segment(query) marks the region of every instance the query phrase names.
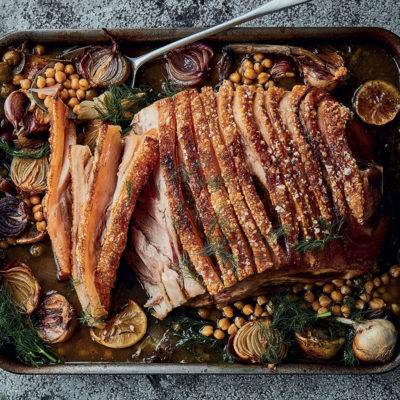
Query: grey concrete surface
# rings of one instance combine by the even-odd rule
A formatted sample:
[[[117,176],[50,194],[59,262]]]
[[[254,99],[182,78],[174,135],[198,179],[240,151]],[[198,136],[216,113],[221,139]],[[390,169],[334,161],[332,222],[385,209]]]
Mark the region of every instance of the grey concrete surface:
[[[56,377],[17,376],[0,371],[0,399],[40,399],[44,400],[63,399],[180,399],[271,399],[338,399],[389,400],[400,399],[400,375],[400,371],[377,376],[283,376],[250,377],[240,376],[64,376]],[[261,4],[262,0],[152,0],[65,0],[0,0],[0,36],[13,30],[42,28],[155,27],[205,26],[221,22]],[[398,0],[315,0],[308,4],[248,23],[252,26],[379,26],[400,34],[400,4]]]

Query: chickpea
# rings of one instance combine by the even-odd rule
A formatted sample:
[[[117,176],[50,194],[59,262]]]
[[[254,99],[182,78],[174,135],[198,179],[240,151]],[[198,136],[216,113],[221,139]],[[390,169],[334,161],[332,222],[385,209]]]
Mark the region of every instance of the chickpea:
[[[243,309],[244,304],[243,301],[238,301],[233,304],[235,308],[239,310],[239,311]]]
[[[390,271],[390,275],[394,278],[398,278],[400,274],[400,265],[395,265],[391,267],[389,273]]]
[[[332,283],[328,283],[324,285],[322,290],[323,290],[324,293],[329,294],[333,292],[334,290],[334,285]]]
[[[270,77],[270,75],[264,72],[262,72],[257,76],[258,82],[259,83],[262,85],[266,83]]]
[[[243,314],[248,315],[252,314],[254,312],[254,308],[251,304],[248,304],[244,305],[244,306],[242,310]]]
[[[49,108],[51,103],[51,96],[47,96],[44,101],[44,104],[46,108]]]
[[[309,290],[304,294],[304,298],[307,302],[312,303],[314,302],[315,298],[315,296],[313,292]]]
[[[64,72],[68,75],[74,74],[75,73],[75,69],[73,65],[71,64],[67,64],[64,69]]]
[[[71,98],[76,97],[76,90],[75,90],[71,88],[72,89],[68,89],[68,93]]]
[[[334,290],[331,294],[331,297],[334,302],[337,303],[341,302],[343,297],[342,298],[342,294],[338,290]]]
[[[308,291],[308,290],[312,290],[314,286],[314,284],[312,283],[307,283],[305,284],[304,285],[304,289]]]
[[[380,296],[378,292],[374,291],[373,293],[372,291],[372,298],[375,298]]]
[[[86,99],[88,100],[92,100],[96,97],[98,96],[97,90],[95,89],[88,89],[86,92]]]
[[[30,206],[32,206],[30,201],[29,198],[24,198],[23,200],[26,205],[30,208],[32,207]]]
[[[62,83],[67,79],[66,76],[65,72],[58,70],[57,70],[55,74],[55,79],[58,83]]]
[[[258,74],[260,74],[263,70],[263,69],[262,65],[258,62],[257,61],[254,65],[254,71]]]
[[[295,77],[295,73],[293,72],[289,72],[291,71],[287,72],[286,71],[285,76],[288,78],[293,78]]]
[[[198,313],[200,317],[200,318],[205,319],[208,317],[209,313],[209,311],[205,308],[200,308],[198,309]]]
[[[79,89],[77,90],[76,91],[76,97],[80,100],[84,99],[86,95],[86,92],[84,90],[80,89]]]
[[[383,300],[379,298],[373,298],[369,303],[370,308],[375,309],[373,310],[381,309],[383,308],[385,304]]]
[[[34,54],[39,56],[43,56],[45,53],[45,47],[42,45],[40,44],[38,44],[34,46]]]
[[[315,285],[319,287],[321,287],[326,283],[322,282],[316,282]]]
[[[65,67],[63,63],[59,62],[57,62],[54,66],[54,70],[57,71],[64,71]]]
[[[9,246],[6,240],[1,240],[0,243],[0,249],[6,250],[6,248],[7,250]]]
[[[325,307],[320,307],[317,312],[318,314],[322,314],[328,312],[328,309]]]
[[[322,307],[326,307],[332,302],[331,298],[330,298],[327,296],[323,295],[319,297],[319,303],[321,306]]]
[[[297,294],[297,293],[301,292],[304,288],[304,285],[300,283],[299,283],[295,285],[294,285],[292,289],[293,293]]]
[[[381,283],[381,279],[379,277],[376,277],[373,279],[373,283],[375,287],[380,287],[382,282]]]
[[[259,62],[261,62],[264,58],[265,57],[264,54],[260,53],[255,53],[253,57],[254,61]]]
[[[343,305],[341,308],[341,312],[343,316],[347,318],[348,317],[352,314],[351,313],[350,309],[347,305]]]
[[[41,203],[40,197],[38,195],[34,195],[29,198],[29,199],[32,205],[37,205]]]
[[[251,80],[253,80],[257,78],[257,72],[253,69],[245,69],[244,74],[243,73],[244,78]]]
[[[335,286],[340,288],[341,287],[343,286],[344,282],[342,279],[334,279],[336,280],[332,280],[332,282]]]
[[[263,309],[260,305],[256,304],[254,308],[254,316],[259,317],[260,317],[263,311]]]
[[[257,299],[257,304],[261,306],[265,305],[267,302],[267,297],[265,296],[258,296]]]
[[[44,88],[46,85],[46,79],[44,77],[40,76],[38,76],[36,83],[37,87],[40,88]]]
[[[79,89],[79,80],[77,79],[71,79],[71,88],[75,90]]]
[[[365,305],[364,301],[360,300],[357,300],[355,303],[354,307],[357,309],[363,310],[361,309],[363,309]]]
[[[244,77],[243,79],[242,77],[242,83],[246,85],[250,85],[252,84],[252,80]]]
[[[352,287],[353,283],[351,279],[347,279],[345,283],[347,286]]]
[[[381,275],[381,281],[383,285],[387,285],[389,283],[390,277],[388,273],[385,273]]]
[[[34,213],[40,211],[44,210],[43,209],[43,208],[42,204],[38,204],[32,207],[32,212]],[[30,200],[28,199],[27,199],[28,201]]]
[[[78,104],[74,106],[72,111],[73,111],[74,114],[79,115],[82,111],[82,106],[79,104]]]
[[[36,222],[36,229],[40,232],[44,232],[46,229],[46,222],[47,221],[43,220],[39,222]]]
[[[44,218],[43,213],[42,211],[38,211],[36,212],[35,212],[33,216],[35,221],[39,222],[43,220]]]
[[[80,78],[78,74],[76,73],[72,74],[71,74],[69,78],[72,80],[73,79],[78,79],[79,81]]]
[[[345,285],[341,287],[340,290],[341,294],[344,295],[349,295],[351,292],[351,290],[349,286]]]
[[[367,281],[364,286],[365,289],[367,293],[371,293],[373,289],[374,285],[372,281]]]
[[[228,329],[228,331],[227,331],[229,335],[232,335],[237,333],[238,329],[236,325],[235,324],[231,324]]]
[[[225,338],[225,334],[222,330],[218,329],[217,328],[214,332],[214,337],[219,340],[221,340]]]
[[[214,329],[212,325],[205,325],[200,331],[201,334],[208,337],[212,335],[214,331]]]
[[[376,293],[383,294],[386,292],[387,288],[384,286],[379,286],[381,287],[378,287],[376,291],[378,292]]]
[[[21,80],[25,79],[23,78],[25,77],[21,74],[17,74],[13,76],[12,83],[15,85],[20,85]]]
[[[230,306],[225,306],[222,311],[223,311],[224,316],[229,317],[227,318],[232,318],[234,315],[234,311],[232,307]]]
[[[365,302],[366,302],[370,301],[371,297],[370,294],[366,293],[362,293],[360,296],[360,299]]]
[[[66,89],[70,89],[71,87],[71,81],[68,79],[66,79],[63,83],[63,87]]]
[[[64,101],[66,101],[69,97],[68,91],[67,89],[63,89],[60,94],[61,99]]]
[[[274,306],[272,302],[273,301],[270,301],[266,304],[265,309],[268,313],[272,315],[274,312]]]
[[[246,322],[246,320],[242,317],[236,317],[234,321],[235,325],[239,328],[241,328]]]
[[[314,311],[319,311],[317,310],[321,307],[319,302],[320,301],[316,300],[312,302],[311,305],[311,306]]]
[[[262,66],[265,68],[271,68],[272,66],[272,61],[270,59],[266,58],[263,60],[262,61]]]
[[[31,87],[31,80],[29,79],[22,79],[20,82],[21,89],[27,90],[28,89]]]
[[[7,237],[6,239],[8,244],[11,245],[15,246],[16,244],[16,239],[13,237]]]
[[[53,86],[57,83],[56,82],[54,78],[46,78],[46,84],[49,88],[49,86]]]
[[[43,100],[48,96],[44,93],[38,93],[38,95],[39,99]]]
[[[330,310],[334,316],[339,316],[341,313],[341,306],[337,304],[336,304],[332,306]]]
[[[261,317],[265,317],[268,318],[270,316],[268,312],[266,311],[264,311],[261,315]]]
[[[242,64],[242,67],[245,69],[253,69],[253,64],[249,59],[245,59]]]
[[[79,88],[83,90],[87,90],[89,88],[89,84],[87,80],[83,78],[81,79],[79,79]]]
[[[399,304],[394,303],[392,304],[391,305],[391,309],[394,314],[398,316],[399,314],[400,316],[400,308]]]
[[[69,99],[68,103],[67,103],[69,107],[73,108],[77,105],[79,104],[79,100],[75,97],[73,97]]]
[[[45,76],[48,78],[54,78],[55,76],[55,69],[53,68],[47,68],[45,71]]]
[[[226,318],[226,317],[219,320],[218,323],[219,328],[223,330],[224,331],[228,330],[229,326],[230,328],[231,323],[229,319],[229,318]]]

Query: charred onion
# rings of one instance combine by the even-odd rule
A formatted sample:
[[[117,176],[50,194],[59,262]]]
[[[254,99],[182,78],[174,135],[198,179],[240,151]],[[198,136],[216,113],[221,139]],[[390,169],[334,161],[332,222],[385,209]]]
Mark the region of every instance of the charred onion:
[[[30,211],[27,205],[23,201],[12,196],[4,196],[0,201],[0,236],[8,237],[9,236],[17,236],[22,233],[26,226],[28,222]]]

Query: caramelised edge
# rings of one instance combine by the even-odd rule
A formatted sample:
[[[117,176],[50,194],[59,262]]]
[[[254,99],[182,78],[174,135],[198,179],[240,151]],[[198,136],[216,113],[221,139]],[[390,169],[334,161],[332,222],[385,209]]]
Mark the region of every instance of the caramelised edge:
[[[301,102],[299,116],[306,135],[311,145],[313,157],[319,160],[326,173],[326,177],[325,178],[331,191],[332,196],[337,213],[344,218],[348,212],[344,191],[343,184],[340,179],[338,173],[338,168],[332,156],[320,130],[318,123],[317,112],[318,103],[328,94],[326,92],[316,89],[311,89],[311,91],[305,96]]]
[[[278,167],[277,160],[261,135],[253,114],[253,105],[252,94],[247,93],[247,89],[242,86],[238,86],[234,94],[233,106],[233,110],[235,122],[240,131],[242,136],[248,143],[253,156],[261,163],[265,177],[264,184],[274,207],[279,217],[282,228],[285,229],[285,241],[287,241],[287,247],[288,255],[292,253],[291,247],[297,244],[299,236],[299,228],[295,217],[294,208],[292,204],[282,175]]]
[[[88,191],[83,213],[78,229],[78,241],[76,249],[77,272],[81,279],[75,283],[76,291],[84,313],[87,317],[88,326],[104,326],[104,318],[109,314],[101,302],[100,295],[95,283],[95,273],[101,249],[101,237],[103,232],[99,233],[99,226],[105,229],[107,214],[107,208],[112,200],[117,181],[117,173],[122,151],[122,144],[120,134],[120,127],[101,124],[89,180]]]
[[[200,97],[202,101],[209,129],[209,137],[215,153],[220,168],[222,180],[221,184],[225,184],[230,200],[243,231],[246,236],[253,254],[258,273],[273,267],[273,263],[268,249],[261,235],[248,207],[244,197],[237,177],[234,163],[222,140],[219,128],[217,111],[216,98],[212,88],[208,87],[203,87]]]
[[[225,287],[229,287],[233,285],[237,282],[234,271],[230,262],[222,255],[230,253],[230,249],[223,237],[219,224],[217,216],[213,209],[205,178],[201,169],[200,162],[196,149],[190,106],[190,96],[188,91],[183,91],[174,96],[177,131],[177,137],[183,158],[189,180],[189,184],[195,201],[197,210],[203,226],[206,237],[214,251],[222,276]]]
[[[161,170],[166,184],[168,202],[171,214],[174,218],[175,226],[182,244],[183,248],[188,254],[196,270],[201,277],[209,293],[213,295],[217,293],[223,289],[223,285],[210,258],[203,254],[204,248],[204,243],[185,204],[177,174],[176,145],[176,128],[173,99],[168,98],[158,101],[159,121],[160,161]]]
[[[241,140],[234,119],[232,107],[233,97],[234,92],[232,83],[225,80],[220,87],[217,97],[217,103],[219,126],[226,148],[235,164],[237,177],[241,189],[251,213],[262,235],[269,245],[274,255],[275,261],[279,265],[286,263],[286,257],[285,253],[278,242],[277,236],[274,232],[272,225],[262,202],[259,197],[250,174],[240,140]]]
[[[198,153],[203,173],[206,180],[208,189],[213,207],[219,219],[221,228],[231,248],[236,264],[236,273],[239,280],[242,280],[250,275],[254,274],[254,265],[252,255],[245,237],[242,232],[224,185],[219,184],[221,178],[221,174],[212,145],[209,139],[209,130],[200,95],[194,90],[190,92],[191,100],[191,108],[196,140]]]
[[[52,246],[59,270],[59,279],[67,279],[71,274],[71,245],[72,209],[71,201],[69,162],[69,147],[76,144],[76,137],[75,126],[72,122],[67,120],[68,108],[60,98],[56,97],[52,99],[49,109],[50,117],[50,137],[49,139],[51,152],[47,177],[47,194],[46,198],[47,218],[47,230],[52,243]]]
[[[135,152],[124,175],[117,198],[114,197],[110,212],[110,216],[107,225],[106,237],[102,247],[96,271],[95,279],[96,285],[98,291],[103,305],[108,310],[110,306],[110,296],[112,287],[113,287],[121,255],[125,247],[127,239],[129,222],[135,206],[139,194],[147,181],[150,174],[158,161],[158,141],[150,136],[137,136],[132,133],[133,140],[137,142],[133,151]]]
[[[324,183],[321,169],[318,160],[313,157],[312,150],[304,135],[302,126],[299,117],[299,108],[301,100],[309,90],[309,87],[297,85],[293,87],[292,91],[287,93],[280,103],[280,115],[290,134],[294,145],[299,154],[305,171],[308,184],[311,189],[318,204],[321,216],[324,221],[329,224],[333,224],[334,215],[332,211],[332,206],[327,189]]]
[[[319,127],[332,156],[336,164],[339,177],[343,183],[346,200],[352,215],[361,226],[365,223],[365,197],[359,169],[350,149],[347,142],[346,133],[346,127],[350,117],[350,112],[329,94],[319,102],[317,114]]]
[[[272,86],[265,93],[265,105],[272,128],[267,132],[270,134],[269,138],[263,136],[271,147],[280,164],[286,186],[291,196],[292,200],[297,212],[297,218],[299,222],[305,239],[320,238],[321,232],[318,220],[320,215],[314,202],[313,196],[308,187],[307,177],[301,162],[299,153],[294,149],[288,133],[281,119],[279,111],[279,105],[285,93],[283,89]]]

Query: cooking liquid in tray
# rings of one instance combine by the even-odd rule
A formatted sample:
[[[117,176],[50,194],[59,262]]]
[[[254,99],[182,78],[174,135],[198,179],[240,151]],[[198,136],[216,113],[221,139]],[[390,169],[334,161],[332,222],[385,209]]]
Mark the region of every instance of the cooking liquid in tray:
[[[196,350],[199,355],[195,356],[183,350],[175,350],[170,354],[166,332],[168,328],[166,321],[159,321],[148,314],[148,330],[144,338],[136,345],[127,349],[110,349],[96,343],[90,337],[88,328],[79,325],[71,339],[64,343],[51,346],[52,351],[64,362],[82,361],[101,362],[163,361],[176,362],[222,362],[222,354],[200,345]],[[396,224],[400,222],[400,161],[400,144],[399,117],[394,122],[381,128],[367,128],[377,139],[377,160],[384,168],[384,198],[385,208],[390,213],[391,221],[388,231],[388,238],[381,253],[380,265],[384,270],[399,261],[400,240]],[[352,110],[352,97],[357,88],[367,80],[382,79],[399,88],[399,70],[393,58],[383,49],[369,45],[360,44],[352,46],[345,45],[335,46],[335,50],[341,50],[351,74],[347,83],[334,91],[335,97]],[[40,283],[42,290],[42,296],[52,291],[56,291],[64,295],[72,303],[79,314],[81,310],[77,297],[69,280],[61,282],[57,280],[57,271],[49,238],[41,243],[44,247],[43,256],[34,258],[29,252],[30,246],[18,246],[8,249],[7,254],[9,260],[18,259],[30,266]],[[142,306],[146,300],[146,295],[130,266],[122,259],[115,286],[112,293],[112,313],[117,313],[130,297]],[[142,67],[137,76],[137,85],[144,84],[153,88],[157,92],[166,78],[165,60],[158,60]],[[218,80],[216,64],[221,54],[213,43],[215,55],[211,64],[211,76],[205,84],[215,85]],[[149,46],[139,46],[133,50],[122,45],[121,50],[129,55],[137,55],[149,50]],[[284,79],[278,84],[289,89],[296,83],[293,79]],[[216,319],[218,311],[212,314]],[[237,63],[243,55],[239,55]],[[397,302],[400,304],[400,294]]]

